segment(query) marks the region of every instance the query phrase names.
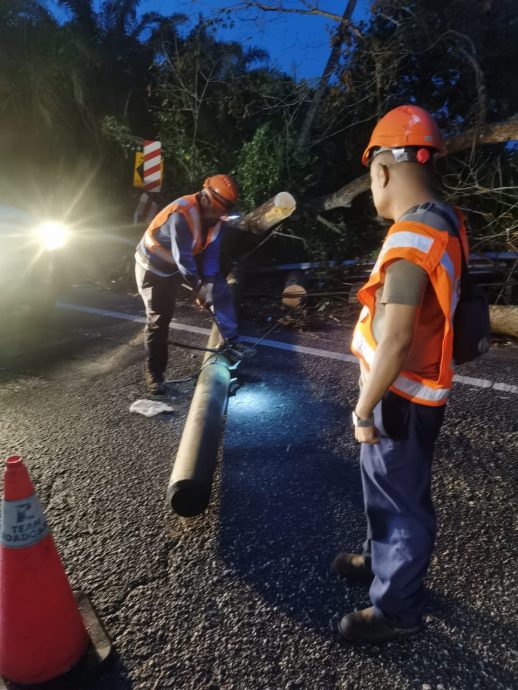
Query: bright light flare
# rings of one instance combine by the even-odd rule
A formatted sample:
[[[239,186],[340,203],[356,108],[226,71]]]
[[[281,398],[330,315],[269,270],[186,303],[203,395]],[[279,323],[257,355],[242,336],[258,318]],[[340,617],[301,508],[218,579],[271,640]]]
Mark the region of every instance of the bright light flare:
[[[62,223],[54,221],[47,221],[38,226],[36,230],[42,245],[46,250],[50,251],[62,248],[67,243],[69,236],[69,229]]]

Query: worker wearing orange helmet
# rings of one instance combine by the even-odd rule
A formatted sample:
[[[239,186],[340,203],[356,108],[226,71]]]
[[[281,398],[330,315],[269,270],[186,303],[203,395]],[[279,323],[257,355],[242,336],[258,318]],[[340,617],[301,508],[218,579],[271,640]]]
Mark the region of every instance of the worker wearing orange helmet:
[[[443,201],[434,170],[434,159],[446,151],[438,127],[428,112],[411,104],[393,109],[377,123],[361,161],[370,168],[372,198],[378,215],[393,222],[386,236],[372,273],[357,295],[363,307],[353,335],[352,348],[361,365],[360,392],[353,414],[356,440],[361,443],[360,464],[368,533],[362,553],[339,553],[332,567],[342,576],[370,583],[371,607],[345,615],[339,623],[339,635],[350,641],[382,642],[415,633],[421,628],[425,601],[423,585],[435,541],[435,520],[431,497],[431,467],[434,445],[440,430],[452,381],[453,317],[459,294],[462,258],[461,244],[467,255],[468,249],[462,213]]]
[[[173,315],[178,287],[182,282],[192,288],[199,304],[213,309],[220,330],[228,341],[235,341],[238,335],[237,320],[231,294],[224,278],[220,273],[219,258],[223,223],[236,204],[238,197],[237,185],[229,175],[217,174],[206,179],[200,192],[175,200],[158,213],[147,228],[137,248],[136,255],[136,278],[139,292],[144,302],[146,313],[145,344],[146,352],[145,376],[148,389],[153,394],[163,394],[167,391],[164,383],[168,357],[168,340],[169,326]],[[233,350],[238,352],[240,345],[233,342]]]

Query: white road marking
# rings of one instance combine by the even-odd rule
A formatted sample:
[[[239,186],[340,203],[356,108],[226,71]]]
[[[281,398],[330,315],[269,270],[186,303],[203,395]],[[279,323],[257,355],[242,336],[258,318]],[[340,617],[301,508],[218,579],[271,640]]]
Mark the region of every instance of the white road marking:
[[[304,354],[357,364],[357,358],[350,354],[293,344],[264,338],[259,345]],[[92,314],[112,318],[131,321],[144,324],[146,320],[144,316],[139,316],[127,313],[63,302],[59,302],[57,306],[62,309]],[[455,375],[453,379],[455,383],[509,393],[518,394],[518,386],[505,383],[500,383],[489,380],[465,376]],[[185,331],[208,336],[210,333],[210,329],[191,325],[172,322],[170,328],[176,330]],[[257,344],[260,339],[248,336],[241,336],[241,340],[253,344]]]
[[[316,348],[292,344],[274,340],[264,339],[259,343],[262,345],[279,349],[289,351],[337,360],[358,364],[357,358],[350,354],[324,350]],[[240,336],[240,340],[254,344],[258,342],[258,338],[247,336]]]
[[[79,305],[63,302],[57,302],[58,308],[63,309],[98,315],[121,320],[126,320],[144,324],[147,322],[145,316],[139,316],[127,313]],[[169,327],[176,330],[187,331],[208,336],[211,329],[172,322]]]

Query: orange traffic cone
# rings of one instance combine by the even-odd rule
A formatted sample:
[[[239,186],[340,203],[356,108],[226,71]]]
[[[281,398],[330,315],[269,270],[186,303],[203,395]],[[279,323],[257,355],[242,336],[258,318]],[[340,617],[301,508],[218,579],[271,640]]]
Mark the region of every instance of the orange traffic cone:
[[[19,456],[8,457],[4,481],[4,496],[0,542],[0,675],[13,682],[23,684],[40,683],[62,675],[79,661],[88,647],[89,639],[61,561],[57,552],[27,470]]]

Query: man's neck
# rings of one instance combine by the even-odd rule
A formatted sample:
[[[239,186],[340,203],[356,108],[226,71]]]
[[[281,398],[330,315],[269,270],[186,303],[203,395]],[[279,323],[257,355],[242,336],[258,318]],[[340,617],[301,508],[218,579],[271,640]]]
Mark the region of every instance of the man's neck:
[[[443,201],[438,193],[432,190],[424,189],[418,191],[414,191],[410,193],[400,195],[392,204],[391,213],[393,220],[396,221],[400,219],[409,209],[427,202],[435,203]]]

